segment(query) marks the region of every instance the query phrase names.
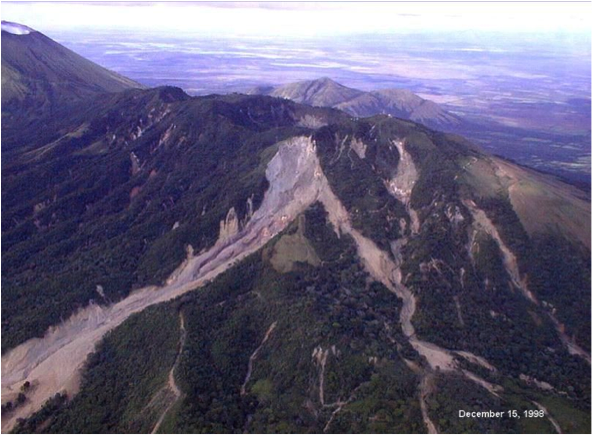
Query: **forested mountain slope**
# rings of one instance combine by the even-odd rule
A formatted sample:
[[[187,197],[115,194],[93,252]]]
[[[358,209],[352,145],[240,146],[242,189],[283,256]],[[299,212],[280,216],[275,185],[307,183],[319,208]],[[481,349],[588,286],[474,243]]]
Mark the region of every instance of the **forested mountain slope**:
[[[417,123],[383,114],[361,119],[335,109],[308,106],[284,99],[257,95],[191,97],[175,87],[97,93],[58,107],[51,117],[28,114],[27,122],[14,122],[2,130],[2,430],[20,432],[426,432],[586,432],[590,426],[591,275],[590,204],[581,192],[557,180],[491,156],[459,136],[437,132]],[[504,412],[504,418],[459,419],[460,410]],[[517,409],[521,419],[506,414]]]
[[[554,201],[566,214],[528,217],[523,205],[547,199],[551,185],[510,164],[490,157],[457,136],[435,132],[418,124],[384,116],[355,120],[339,112],[262,96],[190,97],[173,87],[100,97],[87,112],[80,110],[11,156],[3,171],[3,311],[3,350],[3,384],[6,398],[27,380],[33,385],[23,406],[6,415],[25,416],[54,394],[79,383],[75,375],[95,343],[99,346],[82,377],[82,391],[67,402],[58,399],[19,429],[28,431],[43,421],[51,431],[144,431],[156,425],[167,431],[342,431],[357,424],[360,431],[420,430],[495,431],[554,430],[553,420],[459,420],[456,408],[533,409],[542,404],[567,432],[588,420],[590,364],[588,238],[579,226],[564,226],[567,215],[581,223],[589,220],[589,204],[576,191],[555,181]],[[152,340],[153,316],[167,316],[178,325],[162,342]],[[40,340],[32,338],[91,302],[89,306]],[[128,353],[134,348],[144,356],[131,373]],[[106,399],[92,413],[80,412],[99,396]],[[562,420],[560,409],[570,409],[577,423]],[[121,324],[104,343],[101,335]],[[130,386],[123,374],[139,378]],[[120,404],[127,403],[128,411],[119,414]],[[158,357],[162,345],[171,351]]]

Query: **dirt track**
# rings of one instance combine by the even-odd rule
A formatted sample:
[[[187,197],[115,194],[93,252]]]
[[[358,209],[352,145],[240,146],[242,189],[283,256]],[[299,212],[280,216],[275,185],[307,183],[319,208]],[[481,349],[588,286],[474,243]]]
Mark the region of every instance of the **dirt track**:
[[[174,398],[164,410],[156,423],[151,433],[153,434],[157,433],[165,417],[171,408],[175,405],[182,395],[181,391],[177,385],[175,379],[175,372],[179,363],[180,359],[185,343],[186,336],[185,321],[182,311],[179,315],[180,323],[180,335],[178,351],[175,361],[169,373],[167,387],[173,392]]]
[[[252,354],[249,359],[248,366],[248,370],[244,381],[241,388],[241,396],[244,396],[246,393],[246,388],[251,376],[253,368],[253,364],[259,353],[264,344],[266,343],[277,324],[276,320],[271,325],[266,332],[262,341],[260,344]]]

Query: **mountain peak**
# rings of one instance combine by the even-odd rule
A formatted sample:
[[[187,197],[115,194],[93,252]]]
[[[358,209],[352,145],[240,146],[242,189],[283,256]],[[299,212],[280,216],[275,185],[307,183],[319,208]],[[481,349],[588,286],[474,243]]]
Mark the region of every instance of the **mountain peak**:
[[[82,57],[41,33],[24,25],[2,20],[2,96],[3,122],[33,111],[37,117],[56,108],[102,93],[118,92],[127,89],[141,87],[138,83],[106,69]],[[25,37],[20,35],[30,35]]]
[[[349,88],[340,84],[328,77],[324,77],[317,79],[298,82],[281,86],[272,90],[268,95],[290,99],[296,102],[316,106],[322,106],[331,107],[341,102],[350,100],[362,94],[362,91]]]
[[[310,86],[311,88],[315,88],[320,90],[331,89],[338,89],[348,91],[357,91],[344,85],[328,77],[322,77],[317,79],[304,81],[298,83],[306,84]]]
[[[332,79],[328,77],[321,77],[321,78],[314,80],[313,80],[310,82],[328,85],[332,84],[342,86],[344,85],[342,85]]]
[[[289,99],[304,104],[336,108],[356,117],[366,117],[380,114],[384,114],[423,123],[430,127],[447,128],[458,125],[461,121],[454,115],[448,112],[432,101],[426,100],[406,89],[383,89],[369,92],[347,87],[328,77],[322,77],[317,79],[287,84],[274,88],[269,86],[252,89],[250,94],[262,94]]]
[[[18,35],[27,35],[33,32],[37,31],[29,27],[18,23],[2,20],[1,25],[1,29],[3,32],[7,32],[11,34]]]

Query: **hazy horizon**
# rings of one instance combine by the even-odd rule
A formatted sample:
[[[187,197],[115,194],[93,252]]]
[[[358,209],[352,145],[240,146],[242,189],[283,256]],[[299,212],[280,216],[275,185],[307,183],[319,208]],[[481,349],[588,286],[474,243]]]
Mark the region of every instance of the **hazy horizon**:
[[[147,30],[169,32],[251,36],[278,35],[285,37],[307,37],[367,33],[392,33],[462,31],[521,33],[548,33],[590,36],[589,16],[591,7],[590,2],[528,2],[524,3],[456,2],[423,2],[419,3],[401,2],[263,2],[23,2],[2,2],[2,19],[20,22],[43,32],[70,29],[104,30],[109,29]]]
[[[468,120],[494,122],[502,128],[520,128],[549,135],[544,147],[539,136],[532,138],[527,134],[506,139],[495,135],[480,144],[535,167],[558,170],[565,174],[590,174],[591,35],[588,21],[591,3],[215,3],[24,3],[2,2],[2,19],[30,26],[92,61],[149,86],[173,85],[193,95],[245,92],[257,86],[274,86],[328,76],[346,86],[368,91],[386,88],[405,88]]]

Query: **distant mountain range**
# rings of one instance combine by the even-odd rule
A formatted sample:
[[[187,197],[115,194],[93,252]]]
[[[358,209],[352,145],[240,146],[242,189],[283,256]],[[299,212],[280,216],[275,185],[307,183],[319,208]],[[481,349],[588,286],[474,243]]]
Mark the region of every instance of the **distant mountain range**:
[[[407,92],[362,93],[326,80],[297,85],[292,95],[311,105],[271,96],[234,94],[191,97],[175,86],[148,89],[85,61],[32,29],[12,23],[2,35],[3,61],[21,75],[8,75],[1,86],[14,96],[2,109],[2,431],[21,433],[554,433],[588,433],[591,422],[591,206],[581,191],[552,178],[492,156],[459,135],[441,132],[392,114],[361,117],[333,108],[315,106],[325,101],[335,106],[368,98],[385,107],[407,107],[410,114],[425,105]],[[506,418],[459,418],[459,410],[498,412]],[[52,59],[36,51],[40,44],[55,51]],[[38,113],[27,105],[41,102],[45,110]],[[4,110],[15,115],[5,124]],[[515,409],[522,418],[507,417]]]
[[[264,86],[255,88],[247,93],[252,94],[260,94],[289,99],[299,103],[315,106],[336,108],[357,117],[366,117],[381,114],[385,114],[418,122],[433,128],[448,129],[459,126],[461,119],[455,115],[448,112],[432,101],[426,100],[405,89],[386,89],[367,92],[347,87],[329,78],[322,78],[314,80],[297,82],[276,87]]]

